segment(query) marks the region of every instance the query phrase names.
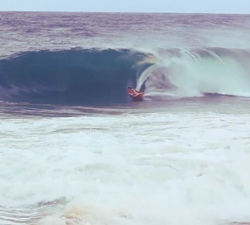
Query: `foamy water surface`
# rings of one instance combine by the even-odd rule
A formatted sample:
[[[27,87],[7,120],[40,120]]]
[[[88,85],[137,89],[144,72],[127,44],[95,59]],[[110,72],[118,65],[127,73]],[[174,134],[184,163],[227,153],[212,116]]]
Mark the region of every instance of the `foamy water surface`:
[[[249,133],[250,125],[248,107],[244,108],[245,102],[231,104],[238,107],[233,113],[228,112],[227,107],[216,105],[206,106],[197,104],[195,108],[201,108],[196,113],[190,105],[172,107],[168,110],[145,110],[141,112],[137,110],[129,109],[118,114],[96,114],[73,117],[7,117],[2,114],[0,125],[0,178],[0,189],[1,199],[0,218],[1,224],[15,224],[19,221],[28,224],[134,224],[227,224],[234,221],[245,221],[250,220],[249,212],[250,204],[249,146],[250,142]]]

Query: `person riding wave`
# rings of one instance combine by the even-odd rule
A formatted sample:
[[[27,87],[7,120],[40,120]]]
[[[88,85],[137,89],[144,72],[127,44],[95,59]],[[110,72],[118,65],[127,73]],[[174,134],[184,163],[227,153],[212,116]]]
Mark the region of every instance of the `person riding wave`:
[[[131,87],[128,87],[128,93],[134,95],[141,94],[141,92],[136,90]]]
[[[140,91],[138,91],[132,88],[133,87],[128,87],[128,93],[131,98],[135,101],[142,101],[143,95],[144,94]]]

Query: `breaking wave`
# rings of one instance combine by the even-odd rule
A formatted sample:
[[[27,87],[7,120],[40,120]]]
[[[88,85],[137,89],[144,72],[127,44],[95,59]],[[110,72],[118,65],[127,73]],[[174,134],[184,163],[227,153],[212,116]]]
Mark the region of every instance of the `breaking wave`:
[[[175,98],[200,97],[204,96],[208,94],[250,97],[250,51],[246,50],[215,48],[205,49],[185,50],[175,49],[158,51],[151,60],[154,64],[143,72],[140,77],[137,84],[138,90],[145,84],[145,96],[151,99],[155,97],[164,99]]]
[[[176,98],[199,97],[209,94],[213,94],[237,96],[250,96],[250,51],[246,50],[215,48],[205,48],[203,49],[159,49],[151,52],[135,51],[124,49],[117,50],[111,49],[102,50],[94,49],[75,49],[59,51],[42,51],[26,52],[15,55],[9,58],[0,60],[0,101],[58,104],[73,105],[93,105],[126,104],[129,100],[126,89],[128,84],[144,91],[146,100],[162,100]]]

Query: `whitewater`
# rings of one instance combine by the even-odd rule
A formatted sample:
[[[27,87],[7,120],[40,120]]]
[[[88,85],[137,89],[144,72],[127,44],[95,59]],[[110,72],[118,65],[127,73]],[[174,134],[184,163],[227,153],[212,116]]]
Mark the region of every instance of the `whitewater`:
[[[88,13],[0,12],[0,221],[1,225],[25,224],[30,225],[150,225],[209,225],[250,224],[250,135],[250,105],[250,15],[113,13]],[[128,85],[144,92],[144,102],[133,102],[127,94]]]

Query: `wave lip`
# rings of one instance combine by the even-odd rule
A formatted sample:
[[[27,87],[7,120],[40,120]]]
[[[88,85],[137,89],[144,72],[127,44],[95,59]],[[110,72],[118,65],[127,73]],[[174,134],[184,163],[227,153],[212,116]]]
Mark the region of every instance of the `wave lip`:
[[[140,77],[137,84],[138,89],[145,85],[145,96],[149,97],[171,99],[180,98],[203,97],[208,94],[232,96],[250,97],[250,68],[249,64],[250,56],[250,51],[248,50],[213,48],[206,48],[202,49],[170,49],[158,51],[155,55],[154,64],[145,70]]]

